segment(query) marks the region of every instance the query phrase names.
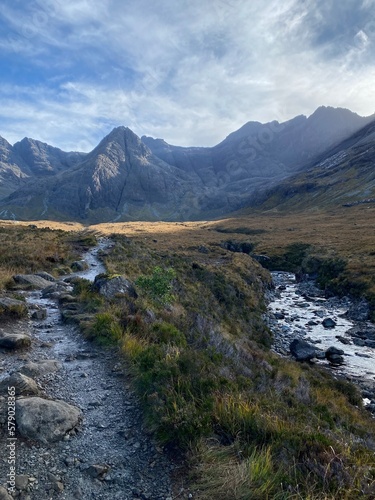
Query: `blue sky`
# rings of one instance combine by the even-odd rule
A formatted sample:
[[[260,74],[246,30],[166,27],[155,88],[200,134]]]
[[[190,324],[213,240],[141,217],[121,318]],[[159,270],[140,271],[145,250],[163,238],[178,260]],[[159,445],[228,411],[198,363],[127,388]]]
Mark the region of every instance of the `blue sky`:
[[[375,0],[156,0],[30,0],[2,0],[0,15],[0,135],[12,143],[26,136],[41,140],[65,150],[90,151],[114,126],[127,125],[137,134],[163,138],[170,143],[178,145],[212,146],[248,121],[283,121],[300,114],[310,115],[320,104],[348,108],[362,115],[375,113]]]

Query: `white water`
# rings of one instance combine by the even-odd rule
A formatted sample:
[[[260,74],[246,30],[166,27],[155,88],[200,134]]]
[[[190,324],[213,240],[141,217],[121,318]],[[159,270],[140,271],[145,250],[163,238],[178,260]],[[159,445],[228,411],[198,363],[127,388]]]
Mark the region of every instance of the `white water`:
[[[345,364],[334,370],[355,378],[359,378],[371,380],[375,380],[375,349],[368,347],[363,347],[353,344],[353,338],[347,331],[356,324],[342,316],[347,310],[333,307],[325,298],[311,298],[307,301],[297,289],[297,285],[293,274],[277,272],[273,274],[278,286],[283,285],[287,289],[278,291],[279,296],[272,301],[269,306],[272,312],[285,314],[285,319],[278,319],[274,332],[275,336],[282,335],[290,342],[295,338],[302,338],[307,341],[316,344],[319,349],[325,350],[332,346],[344,351]],[[337,324],[334,328],[328,329],[324,328],[322,324],[323,319],[328,317],[333,319]],[[344,344],[338,340],[337,336],[344,337],[350,344]],[[315,321],[317,325],[309,325],[308,321]],[[325,360],[318,363],[328,364]]]

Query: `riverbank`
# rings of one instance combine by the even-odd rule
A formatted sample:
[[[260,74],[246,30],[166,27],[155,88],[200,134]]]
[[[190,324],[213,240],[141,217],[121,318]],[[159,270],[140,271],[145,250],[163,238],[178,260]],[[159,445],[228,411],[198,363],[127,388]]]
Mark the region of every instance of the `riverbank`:
[[[270,315],[267,320],[274,335],[273,349],[278,353],[284,356],[290,356],[290,344],[295,339],[305,341],[315,346],[318,351],[325,351],[333,346],[343,359],[342,363],[333,363],[315,356],[314,363],[330,368],[333,374],[339,375],[359,386],[369,410],[375,413],[375,325],[366,319],[368,314],[368,307],[365,301],[354,300],[347,297],[332,297],[326,298],[325,293],[316,286],[313,280],[308,280],[297,282],[294,274],[286,272],[272,272],[275,289],[270,295],[269,300]]]

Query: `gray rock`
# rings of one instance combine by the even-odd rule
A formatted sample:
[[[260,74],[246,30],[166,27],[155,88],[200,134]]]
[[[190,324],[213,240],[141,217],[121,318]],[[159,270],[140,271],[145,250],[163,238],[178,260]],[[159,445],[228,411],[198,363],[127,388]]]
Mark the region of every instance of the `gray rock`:
[[[7,387],[14,387],[15,389],[16,395],[37,395],[39,392],[36,382],[31,378],[19,372],[15,372],[0,382],[0,392],[5,394]]]
[[[50,285],[50,281],[47,280],[35,274],[21,274],[13,276],[13,280],[18,284],[22,285],[26,285],[35,289],[43,289]]]
[[[13,497],[9,495],[7,491],[4,487],[0,486],[0,500],[13,500]]]
[[[17,475],[15,479],[15,485],[17,490],[23,491],[27,489],[29,481],[29,477],[26,475]]]
[[[46,272],[42,271],[42,272],[35,273],[36,276],[39,276],[46,280],[51,282],[55,282],[56,281],[55,277],[50,274]]]
[[[27,306],[25,302],[18,300],[6,297],[0,297],[0,315],[10,316],[14,316],[18,317],[23,316],[27,314]]]
[[[86,261],[82,260],[78,261],[76,261],[71,264],[71,269],[75,272],[79,272],[84,271],[89,268],[89,267]]]
[[[32,313],[31,318],[32,319],[41,321],[47,318],[47,310],[43,308],[37,310]]]
[[[323,326],[328,329],[333,328],[336,326],[336,322],[331,318],[325,318],[322,322]]]
[[[42,376],[46,374],[55,372],[61,369],[62,366],[60,362],[56,360],[42,360],[37,363],[31,361],[22,366],[19,371],[23,374],[27,375],[29,377],[37,377]]]
[[[22,334],[4,334],[0,339],[0,347],[1,347],[14,350],[16,349],[20,349],[25,347],[29,347],[31,344],[31,339],[28,335]]]
[[[92,478],[103,479],[110,469],[110,468],[111,467],[106,464],[94,464],[96,465],[91,465],[87,470],[88,473]]]
[[[121,276],[116,276],[112,278],[106,276],[100,275],[95,278],[93,286],[98,292],[106,298],[110,299],[121,296],[126,297],[131,297],[136,298],[137,294],[133,285],[130,281],[125,278]]]
[[[297,361],[308,361],[316,357],[318,351],[315,346],[312,345],[305,341],[297,339],[294,339],[290,345],[290,350],[291,354],[295,357]]]
[[[63,282],[57,282],[55,283],[51,285],[51,284],[42,290],[42,297],[45,298],[49,298],[49,297],[53,298],[57,298],[60,294],[65,293],[66,293],[69,286],[67,283]]]
[[[62,440],[67,432],[71,430],[77,426],[82,416],[80,409],[62,401],[52,401],[37,397],[16,400],[16,421],[18,430],[23,437],[40,441],[45,443]]]

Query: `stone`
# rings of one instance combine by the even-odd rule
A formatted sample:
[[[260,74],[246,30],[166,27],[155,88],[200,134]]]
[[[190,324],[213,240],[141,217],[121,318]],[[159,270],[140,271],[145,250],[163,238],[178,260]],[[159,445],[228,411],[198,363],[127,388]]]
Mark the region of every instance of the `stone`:
[[[337,354],[333,354],[328,357],[327,358],[329,362],[333,365],[339,365],[344,364],[344,360],[343,356]]]
[[[55,282],[56,281],[55,277],[48,273],[44,271],[40,272],[34,274],[37,276],[39,276],[46,280],[51,282]]]
[[[33,312],[31,316],[31,319],[36,320],[43,320],[47,318],[47,310],[43,308],[42,308]]]
[[[325,318],[322,322],[323,326],[328,329],[333,328],[336,326],[336,322],[331,318]]]
[[[15,317],[21,317],[27,315],[27,304],[23,301],[6,297],[0,297],[0,315],[4,316]]]
[[[86,261],[82,260],[78,261],[76,261],[71,264],[71,269],[75,272],[81,272],[87,270],[89,267]]]
[[[15,485],[17,490],[23,491],[27,489],[29,482],[29,477],[26,475],[17,475],[15,479]]]
[[[291,354],[295,357],[297,361],[308,361],[316,357],[318,351],[315,346],[312,345],[305,341],[297,339],[294,339],[290,345],[290,350]]]
[[[131,282],[122,276],[109,277],[104,275],[97,275],[94,281],[93,288],[106,298],[110,299],[121,296],[126,297],[136,298],[137,296],[136,290]]]
[[[22,334],[3,334],[3,335],[0,339],[0,347],[13,350],[28,347],[31,345],[31,339],[28,335]]]
[[[109,466],[105,464],[94,464],[96,465],[91,465],[87,470],[88,474],[93,478],[98,479],[103,479],[110,469],[110,466]]]
[[[8,387],[14,387],[16,395],[37,395],[39,392],[36,382],[31,378],[19,372],[15,372],[0,382],[0,393],[5,393]]]
[[[22,366],[19,371],[23,374],[27,375],[29,377],[37,377],[42,376],[46,374],[55,372],[61,369],[62,366],[60,362],[56,360],[42,360],[36,363],[31,361]]]
[[[332,346],[326,350],[325,355],[326,358],[331,364],[336,365],[340,365],[344,363],[344,360],[343,355],[345,354],[344,351],[333,346]]]
[[[13,497],[9,495],[7,491],[4,487],[0,486],[0,500],[13,500]]]
[[[62,440],[66,434],[68,432],[77,426],[81,419],[82,415],[80,409],[62,401],[55,400],[55,401],[48,400],[38,397],[23,398],[16,401],[16,422],[19,433],[24,437],[46,443]]]
[[[57,282],[51,285],[52,284],[50,284],[42,290],[42,297],[45,298],[58,298],[60,294],[65,293],[66,293],[69,286],[67,283],[63,282]]]
[[[277,312],[275,314],[274,312],[275,319],[280,320],[281,320],[285,319],[285,315],[283,313]]]
[[[43,289],[50,285],[50,281],[45,279],[38,275],[34,274],[19,274],[13,276],[13,280],[18,284],[22,285],[26,285],[34,289]]]
[[[348,339],[342,336],[339,335],[335,337],[342,343],[346,345],[350,345],[351,343],[352,342]]]

